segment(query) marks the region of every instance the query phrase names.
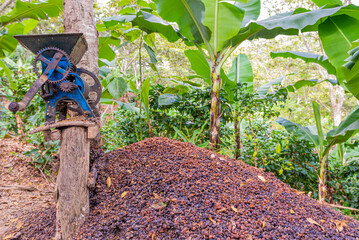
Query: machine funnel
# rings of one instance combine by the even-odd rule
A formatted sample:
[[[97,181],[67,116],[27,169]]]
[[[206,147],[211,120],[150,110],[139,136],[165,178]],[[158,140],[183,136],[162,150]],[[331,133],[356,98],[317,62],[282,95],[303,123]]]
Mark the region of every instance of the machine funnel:
[[[20,44],[32,52],[36,55],[41,49],[48,47],[55,47],[60,49],[64,51],[69,55],[71,62],[75,65],[80,61],[86,51],[87,51],[88,47],[86,40],[82,33],[61,33],[59,34],[50,34],[28,35],[15,35],[14,38],[16,38]]]

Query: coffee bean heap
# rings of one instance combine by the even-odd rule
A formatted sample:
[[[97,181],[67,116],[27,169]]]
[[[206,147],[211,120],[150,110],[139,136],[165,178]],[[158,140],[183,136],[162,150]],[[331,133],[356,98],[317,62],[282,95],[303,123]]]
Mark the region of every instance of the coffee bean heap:
[[[89,219],[75,235],[75,239],[350,239],[359,240],[359,222],[331,208],[321,204],[280,181],[272,174],[207,150],[199,148],[191,144],[163,138],[151,138],[109,153],[101,157],[104,162],[98,170],[99,176],[96,188],[91,196],[91,206]],[[39,239],[40,234],[51,235],[49,230],[43,227],[50,219],[54,221],[54,209],[47,212],[47,222],[42,221],[40,216],[32,222],[33,227],[28,227],[25,239]],[[54,231],[54,224],[46,226]]]

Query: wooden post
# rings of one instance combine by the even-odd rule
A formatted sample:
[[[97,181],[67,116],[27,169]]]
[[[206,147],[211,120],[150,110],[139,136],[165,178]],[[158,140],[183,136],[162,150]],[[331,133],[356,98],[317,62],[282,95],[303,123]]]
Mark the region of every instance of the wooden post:
[[[57,197],[56,228],[56,234],[55,239],[70,239],[71,234],[80,226],[85,222],[89,213],[89,193],[87,185],[89,170],[89,141],[86,127],[68,127],[62,129],[60,151],[60,166],[58,176],[55,196]]]

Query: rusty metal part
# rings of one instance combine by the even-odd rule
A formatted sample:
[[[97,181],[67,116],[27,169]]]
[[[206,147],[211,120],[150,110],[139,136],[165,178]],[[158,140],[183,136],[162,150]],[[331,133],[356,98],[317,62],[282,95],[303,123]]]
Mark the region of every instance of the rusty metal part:
[[[92,83],[86,82],[88,84],[89,90],[89,96],[87,100],[90,104],[97,105],[100,101],[102,93],[102,88],[100,80],[99,80],[95,74],[87,70],[80,68],[78,68],[76,73],[77,73],[85,82],[83,74],[90,76],[93,80],[93,82]],[[92,93],[96,93],[95,97],[93,98],[91,98],[91,94],[94,94]]]
[[[85,81],[85,79],[83,75],[87,75],[92,78],[92,79],[91,83],[86,81],[86,82],[88,86],[88,90],[89,92],[87,97],[86,95],[86,99],[91,108],[96,116],[96,117],[100,117],[100,112],[98,108],[98,105],[100,101],[102,93],[102,88],[100,80],[99,80],[95,74],[87,70],[80,68],[78,68],[76,73]]]
[[[64,81],[59,84],[61,85],[59,85],[61,90],[65,92],[70,92],[74,90],[78,87],[75,83],[68,81]]]
[[[69,57],[66,52],[58,48],[54,47],[46,47],[38,52],[36,56],[33,64],[34,66],[34,72],[39,76],[44,74],[48,75],[49,74],[51,75],[52,71],[56,71],[58,73],[63,76],[61,78],[56,80],[51,78],[51,76],[49,76],[49,82],[52,83],[57,83],[62,81],[66,79],[69,74],[70,74],[72,65]],[[66,68],[63,68],[59,66],[59,62],[61,61],[63,57],[65,57],[67,64]],[[42,69],[43,71],[41,74],[40,72],[37,64],[40,62],[47,65],[46,69]]]
[[[88,45],[85,38],[82,33],[60,33],[58,34],[49,34],[27,35],[17,35],[13,36],[18,40],[21,45],[28,49],[35,54],[36,54],[43,48],[55,46],[65,51],[70,58],[71,62],[75,65],[79,62],[88,48]]]
[[[9,104],[8,109],[13,112],[22,111],[26,110],[25,109],[29,104],[32,99],[36,94],[42,86],[48,79],[49,78],[45,75],[41,75],[30,88],[23,98],[19,103],[17,102],[13,102]]]

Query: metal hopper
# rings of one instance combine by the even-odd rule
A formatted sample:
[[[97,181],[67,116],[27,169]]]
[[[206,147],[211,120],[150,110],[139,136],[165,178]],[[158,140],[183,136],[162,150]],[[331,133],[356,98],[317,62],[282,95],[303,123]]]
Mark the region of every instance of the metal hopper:
[[[64,51],[69,55],[71,62],[75,65],[80,61],[86,51],[87,51],[88,47],[86,40],[82,33],[61,33],[59,34],[52,34],[30,35],[16,35],[14,36],[18,41],[21,45],[28,49],[36,55],[40,50],[49,47],[55,47],[60,49]]]

